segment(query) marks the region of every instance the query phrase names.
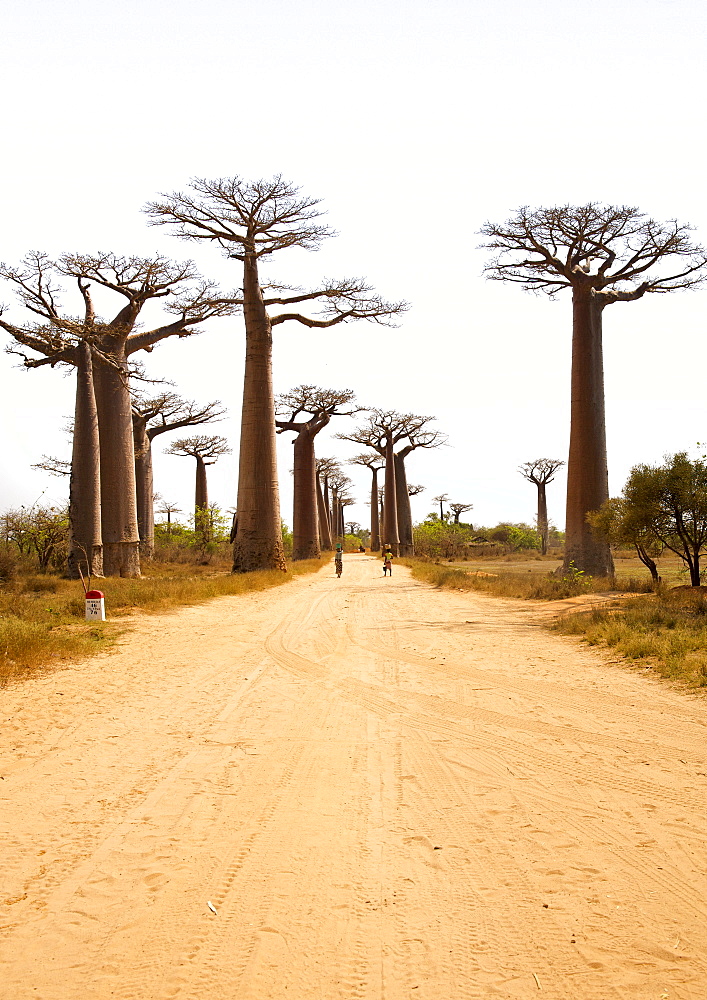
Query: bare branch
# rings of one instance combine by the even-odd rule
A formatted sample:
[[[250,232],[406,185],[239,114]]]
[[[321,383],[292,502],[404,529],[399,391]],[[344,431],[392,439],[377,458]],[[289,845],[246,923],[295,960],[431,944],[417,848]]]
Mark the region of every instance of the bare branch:
[[[219,436],[198,435],[193,437],[180,439],[173,442],[165,453],[169,455],[188,456],[201,459],[205,465],[214,464],[221,455],[232,453],[226,439]]]
[[[503,225],[487,223],[480,232],[489,240],[483,246],[495,254],[484,271],[490,279],[520,283],[528,291],[543,291],[552,296],[561,289],[581,282],[602,296],[604,304],[635,299],[648,292],[664,292],[701,285],[707,277],[707,251],[691,239],[691,227],[679,224],[674,220],[659,224],[631,206],[606,206],[590,203],[584,206],[567,206],[530,211],[525,206]],[[671,273],[660,275],[654,271],[668,257],[682,259],[684,265]]]

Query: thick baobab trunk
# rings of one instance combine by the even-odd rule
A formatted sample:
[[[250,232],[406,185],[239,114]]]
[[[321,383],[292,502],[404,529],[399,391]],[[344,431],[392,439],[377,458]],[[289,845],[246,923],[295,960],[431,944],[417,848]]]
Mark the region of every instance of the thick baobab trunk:
[[[410,500],[408,492],[404,456],[397,453],[394,457],[395,465],[395,482],[399,540],[399,555],[410,557],[414,555],[413,527]]]
[[[330,542],[333,538],[333,522],[331,508],[331,502],[328,476],[325,476],[323,486],[323,497],[329,534]]]
[[[320,545],[320,550],[332,550],[332,544],[331,533],[324,495],[321,484],[320,478],[316,476],[318,522]]]
[[[293,560],[320,558],[319,531],[317,497],[317,482],[314,446],[314,436],[303,429],[298,434],[294,442],[294,496],[293,519]]]
[[[382,541],[384,545],[389,545],[395,557],[399,555],[399,540],[396,495],[396,488],[395,459],[392,440],[386,442],[385,491],[383,537]]]
[[[331,488],[331,531],[333,540],[341,538],[340,527],[340,507],[338,493],[337,489]]]
[[[194,455],[196,462],[195,493],[195,504],[194,517],[195,533],[202,544],[210,541],[211,533],[209,505],[207,483],[206,463],[200,454]]]
[[[547,512],[546,489],[546,485],[542,482],[537,482],[538,499],[537,522],[537,527],[541,540],[541,554],[546,556],[548,548],[548,533],[549,533]]]
[[[380,551],[380,523],[378,505],[378,468],[372,468],[371,506],[371,528],[370,551],[375,552]]]
[[[247,253],[244,268],[244,315],[246,331],[246,351],[239,465],[238,495],[237,499],[238,523],[234,547],[233,572],[245,572],[260,569],[286,569],[282,536],[276,456],[275,411],[272,381],[272,331],[263,301],[258,279],[257,260]]]
[[[100,474],[100,448],[98,418],[94,389],[93,370],[90,345],[83,341],[77,349],[77,381],[69,502],[70,538],[67,570],[71,578],[78,578],[79,570],[95,577],[103,577]]]
[[[125,368],[99,362],[94,365],[94,378],[98,416],[100,444],[101,507],[104,572],[106,576],[140,577],[140,567],[131,401]]]
[[[602,306],[592,289],[576,286],[573,290],[573,330],[571,396],[571,423],[568,473],[564,574],[570,570],[571,565],[591,575],[608,576],[613,574],[614,568],[608,542],[594,534],[586,520],[587,513],[599,509],[609,495],[606,444],[602,340]]]
[[[154,488],[152,458],[151,441],[147,431],[147,420],[142,416],[133,412],[133,435],[135,459],[135,471],[137,514],[141,556],[151,560],[154,555]]]

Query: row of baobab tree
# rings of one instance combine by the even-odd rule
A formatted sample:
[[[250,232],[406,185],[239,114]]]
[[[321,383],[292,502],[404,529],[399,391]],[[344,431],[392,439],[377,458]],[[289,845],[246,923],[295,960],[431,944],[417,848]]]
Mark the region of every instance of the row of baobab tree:
[[[278,432],[294,432],[294,464],[293,559],[318,558],[322,548],[331,548],[332,538],[344,535],[344,508],[353,500],[346,494],[350,481],[332,459],[317,460],[315,456],[315,437],[336,416],[352,416],[364,410],[355,404],[351,390],[330,390],[304,385],[278,398],[276,426]],[[353,464],[366,467],[371,471],[371,547],[375,552],[380,546],[381,535],[396,555],[413,555],[413,528],[405,460],[415,449],[440,447],[446,439],[440,432],[431,428],[432,417],[372,408],[361,426],[349,433],[339,433],[335,437],[369,448],[351,460]],[[378,474],[381,470],[384,474],[384,501],[381,527],[378,504]]]
[[[239,458],[238,519],[234,537],[234,571],[285,567],[275,452],[276,417],[272,383],[273,328],[291,321],[309,328],[326,328],[359,319],[391,326],[408,308],[404,301],[387,302],[361,278],[328,279],[310,291],[262,280],[260,264],[294,247],[315,251],[333,232],[321,223],[319,203],[279,177],[249,182],[237,178],[195,179],[186,192],[167,193],[145,207],[152,224],[165,226],[182,239],[212,245],[241,267],[241,288],[223,293],[188,264],[177,264],[166,259],[67,254],[52,262],[44,254],[32,254],[17,268],[2,265],[0,275],[13,283],[34,320],[21,326],[0,318],[0,324],[17,342],[41,357],[24,357],[27,366],[67,364],[77,368],[77,387],[71,495],[72,509],[81,511],[81,523],[94,525],[80,544],[91,560],[101,555],[106,574],[139,575],[139,541],[129,380],[135,373],[132,357],[170,336],[187,337],[206,319],[243,314],[246,350]],[[524,289],[554,295],[566,288],[572,291],[573,315],[570,443],[568,465],[565,564],[603,577],[613,570],[608,541],[592,533],[586,517],[608,499],[601,316],[608,305],[699,285],[707,274],[707,252],[691,240],[690,227],[671,221],[659,224],[634,208],[592,204],[531,210],[524,206],[504,224],[487,223],[481,230],[494,257],[484,272],[492,279],[519,283]],[[385,496],[404,498],[404,468],[396,467],[396,449],[421,447],[384,415],[379,426],[364,429],[364,444],[385,458]],[[407,509],[402,501],[384,504],[383,538],[403,553],[408,545]],[[151,331],[137,331],[137,321],[146,302],[163,299],[173,320]],[[90,292],[94,284],[123,298],[123,305],[108,322],[97,317]],[[57,279],[75,280],[83,305],[81,316],[60,307]],[[311,539],[312,474],[308,471],[300,544],[306,549]]]
[[[275,326],[292,321],[308,327],[327,327],[358,319],[388,324],[407,308],[405,302],[387,303],[361,278],[328,280],[309,292],[260,281],[259,262],[289,248],[315,249],[332,232],[318,222],[317,200],[300,197],[298,189],[279,178],[248,183],[237,178],[193,182],[191,194],[176,193],[146,207],[153,223],[172,225],[181,238],[214,242],[229,259],[242,264],[242,287],[227,293],[199,275],[192,263],[177,264],[159,255],[151,259],[103,254],[66,254],[53,261],[45,253],[32,253],[17,267],[2,265],[0,275],[13,284],[31,319],[19,325],[0,316],[0,324],[31,356],[19,352],[28,368],[44,365],[70,365],[76,369],[77,383],[70,493],[73,562],[77,566],[82,558],[96,571],[109,575],[136,576],[140,571],[140,542],[130,381],[141,375],[133,360],[137,352],[150,351],[165,338],[190,336],[204,320],[242,314],[245,322],[246,354],[239,458],[238,523],[234,541],[234,571],[285,566],[275,457],[275,415],[272,385],[272,331]],[[148,332],[136,329],[145,304],[156,300],[161,300],[172,320]],[[108,321],[97,315],[92,287],[117,295],[123,302]],[[62,281],[76,282],[81,310],[62,307]],[[319,309],[312,315],[298,310],[308,305]]]

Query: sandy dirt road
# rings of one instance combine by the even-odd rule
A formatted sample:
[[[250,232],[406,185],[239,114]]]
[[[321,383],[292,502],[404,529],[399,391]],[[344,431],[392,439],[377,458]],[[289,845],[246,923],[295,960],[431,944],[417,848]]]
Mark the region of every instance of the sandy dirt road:
[[[483,1000],[706,1000],[707,990],[707,703],[666,689],[540,627],[546,608],[466,593],[435,592],[398,567],[384,580],[377,560],[349,557],[340,582],[331,567],[276,590],[139,620],[118,650],[0,693],[2,870],[0,892],[0,996],[5,1000]]]

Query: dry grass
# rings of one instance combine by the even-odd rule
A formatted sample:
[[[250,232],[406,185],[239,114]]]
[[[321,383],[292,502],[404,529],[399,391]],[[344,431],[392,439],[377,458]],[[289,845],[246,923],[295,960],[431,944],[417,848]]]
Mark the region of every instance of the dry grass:
[[[92,583],[105,592],[108,621],[104,623],[86,622],[83,590],[80,583],[51,575],[18,576],[0,587],[0,687],[68,659],[91,655],[109,645],[121,631],[120,616],[136,611],[155,612],[186,605],[201,603],[216,597],[263,590],[286,583],[298,575],[317,571],[327,560],[306,560],[289,565],[288,572],[264,571],[233,575],[226,564],[206,567],[182,564],[149,564],[143,568],[144,576],[139,579],[112,578]]]
[[[560,600],[592,592],[608,592],[619,589],[625,592],[649,592],[651,588],[648,575],[643,579],[631,577],[622,577],[618,580],[599,579],[591,580],[578,573],[573,579],[556,577],[550,574],[546,568],[544,574],[518,572],[499,561],[485,561],[483,569],[467,564],[462,568],[441,564],[421,562],[413,559],[399,559],[400,562],[410,567],[414,577],[438,587],[447,589],[484,591],[501,597],[544,600]]]
[[[694,687],[707,687],[707,601],[704,588],[686,588],[681,587],[659,594],[622,601],[618,606],[577,612],[562,617],[553,627],[565,634],[580,636],[590,644],[610,647],[628,660],[641,663],[661,676]]]

